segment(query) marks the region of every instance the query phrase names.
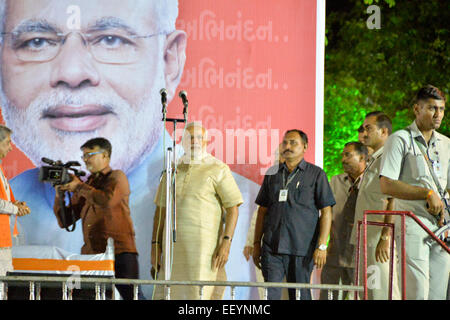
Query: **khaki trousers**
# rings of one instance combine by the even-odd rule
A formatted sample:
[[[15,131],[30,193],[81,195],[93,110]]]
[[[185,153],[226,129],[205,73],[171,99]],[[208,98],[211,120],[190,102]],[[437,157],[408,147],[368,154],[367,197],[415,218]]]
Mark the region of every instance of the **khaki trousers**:
[[[407,219],[405,224],[406,226],[405,243],[406,255],[406,298],[409,300],[445,300],[447,295],[447,289],[449,281],[450,263],[450,255],[437,243],[432,240],[431,245],[427,244],[429,237],[427,233],[411,219]],[[422,221],[433,233],[437,227],[432,225],[422,218]],[[396,243],[400,244],[399,239]]]
[[[367,246],[368,255],[367,256],[367,268],[368,300],[388,300],[389,296],[389,270],[390,262],[381,263],[376,261],[375,257],[376,247],[374,246]],[[392,298],[394,300],[400,300],[401,298],[399,287],[397,258],[396,251],[396,246],[394,246],[394,262],[393,275]],[[363,259],[362,250],[361,248],[360,258],[359,285],[363,285]]]

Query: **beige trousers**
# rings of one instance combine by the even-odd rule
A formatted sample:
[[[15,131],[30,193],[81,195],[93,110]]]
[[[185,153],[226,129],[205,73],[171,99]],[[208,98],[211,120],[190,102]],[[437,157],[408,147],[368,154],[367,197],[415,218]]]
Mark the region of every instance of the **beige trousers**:
[[[406,298],[409,300],[446,300],[450,269],[450,256],[440,245],[433,241],[430,246],[426,241],[430,239],[427,233],[417,225],[410,219],[406,219],[406,226],[405,244],[406,252]],[[423,221],[431,231],[435,231],[438,227]]]
[[[389,270],[390,262],[381,263],[376,261],[375,257],[376,247],[374,246],[367,246],[368,253],[367,258],[367,268],[368,300],[388,300],[389,296]],[[398,267],[397,262],[396,247],[394,247],[394,263],[393,274],[392,297],[393,300],[400,300],[401,298],[398,280]],[[361,249],[360,260],[359,283],[363,286],[363,257]]]

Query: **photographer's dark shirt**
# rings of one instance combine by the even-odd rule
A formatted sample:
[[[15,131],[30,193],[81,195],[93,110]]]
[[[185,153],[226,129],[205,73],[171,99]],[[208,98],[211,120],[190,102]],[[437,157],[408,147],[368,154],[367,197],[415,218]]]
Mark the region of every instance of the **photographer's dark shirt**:
[[[325,172],[321,168],[302,160],[290,174],[285,164],[269,168],[255,202],[260,206],[267,208],[263,224],[263,242],[276,254],[284,254],[300,256],[312,256],[316,247],[319,231],[319,210],[336,203]],[[280,201],[280,190],[284,188],[283,183],[283,174],[285,184],[292,178],[287,187],[288,193],[286,201]]]
[[[137,253],[135,242],[135,236],[134,229],[130,214],[129,203],[129,197],[130,191],[127,177],[124,172],[117,170],[112,170],[109,166],[97,174],[90,175],[86,182],[79,185],[73,194],[71,207],[66,208],[66,226],[62,222],[59,201],[55,201],[54,208],[54,212],[61,228],[67,227],[72,218],[69,210],[73,209],[76,220],[81,219],[82,223],[84,242],[81,252],[83,254],[96,254],[105,252],[108,237],[112,237],[114,241],[115,254],[119,254],[124,252]]]

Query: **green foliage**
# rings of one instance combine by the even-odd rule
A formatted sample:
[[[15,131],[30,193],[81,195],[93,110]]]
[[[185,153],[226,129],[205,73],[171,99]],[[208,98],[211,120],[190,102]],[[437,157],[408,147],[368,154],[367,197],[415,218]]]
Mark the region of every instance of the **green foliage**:
[[[345,144],[350,141],[358,141],[358,137],[357,130],[364,119],[366,111],[360,107],[364,99],[359,90],[355,88],[356,85],[353,79],[347,79],[349,82],[345,85],[342,80],[338,83],[329,78],[325,90],[325,119],[324,154],[324,167],[329,178],[342,172],[341,163],[341,153]]]
[[[435,0],[424,1],[418,0],[399,1],[389,0],[343,0],[327,2],[325,80],[325,117],[324,168],[329,177],[341,172],[340,154],[345,143],[357,139],[357,129],[362,122],[365,114],[375,110],[382,110],[390,116],[395,130],[401,129],[412,122],[414,118],[410,104],[411,99],[416,91],[422,86],[429,83],[439,87],[448,97],[450,88],[449,66],[450,60],[449,30],[450,12],[447,1]],[[381,29],[368,29],[366,22],[369,17],[367,7],[372,4],[380,6],[381,22]],[[450,135],[450,118],[447,114],[439,131],[448,136]]]
[[[368,5],[377,4],[381,1],[379,0],[364,0],[364,3]],[[389,7],[391,7],[395,6],[395,0],[385,0],[383,1],[389,5]]]

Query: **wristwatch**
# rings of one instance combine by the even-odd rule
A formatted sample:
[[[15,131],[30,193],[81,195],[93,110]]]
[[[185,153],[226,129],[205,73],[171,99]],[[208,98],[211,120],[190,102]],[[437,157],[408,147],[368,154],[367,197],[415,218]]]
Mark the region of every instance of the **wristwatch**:
[[[326,250],[328,246],[326,244],[322,244],[318,246],[318,250],[325,251]]]

